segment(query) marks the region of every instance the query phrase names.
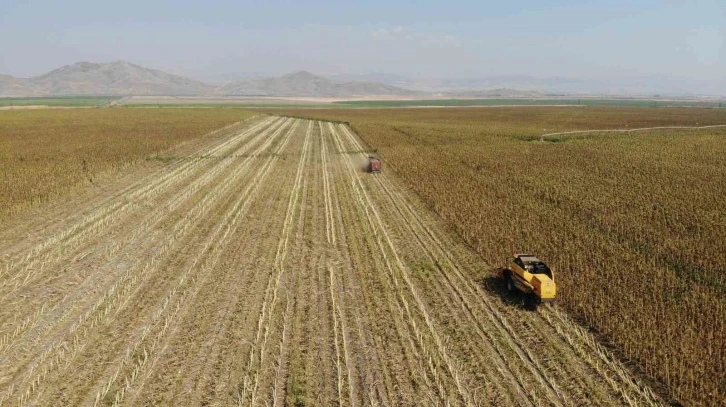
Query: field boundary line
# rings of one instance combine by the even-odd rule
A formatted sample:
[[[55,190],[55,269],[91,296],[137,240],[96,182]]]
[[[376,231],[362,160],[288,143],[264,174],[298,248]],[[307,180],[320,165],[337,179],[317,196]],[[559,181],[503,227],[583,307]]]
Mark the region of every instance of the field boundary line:
[[[548,133],[540,135],[538,140],[543,141],[547,137],[558,135],[568,135],[579,134],[594,133],[609,132],[613,133],[617,132],[626,133],[647,131],[654,130],[695,130],[726,127],[726,124],[722,124],[718,125],[694,126],[662,126],[648,127],[629,129],[602,129],[580,130],[562,132]]]

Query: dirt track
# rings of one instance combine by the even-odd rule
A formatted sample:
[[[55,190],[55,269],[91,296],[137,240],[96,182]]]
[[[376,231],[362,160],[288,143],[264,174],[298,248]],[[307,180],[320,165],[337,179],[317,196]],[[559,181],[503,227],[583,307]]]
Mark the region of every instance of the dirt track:
[[[487,268],[387,172],[372,176],[361,171],[365,156],[359,138],[343,125],[274,117],[260,117],[228,129],[210,145],[187,146],[185,156],[157,171],[118,183],[116,190],[68,201],[43,216],[28,217],[0,231],[0,300],[0,405],[231,405],[258,406],[561,405],[656,405],[660,402],[585,332],[554,306],[531,313],[484,289],[479,279]]]

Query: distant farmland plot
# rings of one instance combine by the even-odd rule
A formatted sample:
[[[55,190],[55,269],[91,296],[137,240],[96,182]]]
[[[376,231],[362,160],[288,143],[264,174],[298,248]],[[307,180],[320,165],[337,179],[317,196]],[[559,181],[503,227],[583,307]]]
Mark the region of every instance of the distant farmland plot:
[[[724,265],[726,221],[726,129],[682,130],[661,130],[638,133],[597,133],[562,136],[539,142],[540,134],[560,131],[665,126],[697,126],[726,124],[726,111],[709,109],[577,108],[534,107],[530,108],[463,109],[273,110],[279,114],[348,122],[384,159],[384,166],[393,170],[493,266],[500,266],[511,249],[535,252],[553,265],[561,292],[561,304],[598,331],[648,375],[663,383],[672,396],[690,405],[726,405],[726,341],[726,269]],[[483,269],[480,276],[489,281],[489,273]]]
[[[607,99],[585,98],[544,98],[486,98],[478,99],[474,98],[460,99],[453,98],[445,99],[399,100],[362,100],[334,102],[335,105],[341,105],[353,107],[448,107],[481,106],[539,106],[562,105],[599,106],[638,107],[721,107],[723,103],[716,101],[702,101],[655,99]]]
[[[21,98],[0,98],[0,107],[25,106],[41,106],[64,107],[74,107],[97,106],[104,105],[119,99],[121,97],[113,96],[89,96],[85,97],[43,97]]]
[[[99,174],[109,170],[118,169],[134,161],[150,158],[177,144],[202,137],[209,131],[249,118],[253,113],[237,109],[208,109],[200,110],[178,109],[77,109],[55,110],[44,109],[40,110],[24,110],[0,111],[0,218],[37,203],[44,202],[65,191],[73,185],[84,182],[89,183]]]

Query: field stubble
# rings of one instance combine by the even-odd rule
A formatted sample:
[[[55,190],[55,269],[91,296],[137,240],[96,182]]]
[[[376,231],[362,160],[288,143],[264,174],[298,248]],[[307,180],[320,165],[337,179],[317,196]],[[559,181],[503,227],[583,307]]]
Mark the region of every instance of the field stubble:
[[[132,182],[120,178],[117,193],[71,199],[69,207],[56,207],[45,217],[19,216],[14,224],[0,232],[7,245],[0,254],[3,274],[0,278],[0,403],[4,405],[338,405],[342,406],[433,405],[657,405],[661,402],[588,334],[555,306],[534,314],[511,305],[484,289],[473,277],[485,266],[389,174],[371,176],[361,171],[366,149],[350,128],[335,124],[274,117],[260,117],[228,128],[206,143],[179,149],[180,158]],[[43,228],[46,234],[25,239],[25,231]]]
[[[157,109],[153,110],[133,109],[79,109],[57,110],[42,109],[21,111],[0,111],[0,222],[13,215],[73,192],[81,193],[90,186],[98,186],[103,178],[119,176],[122,169],[128,172],[130,164],[144,162],[146,166],[159,168],[165,163],[177,159],[173,147],[185,143],[206,142],[217,134],[219,129],[253,116],[251,112],[235,109]]]

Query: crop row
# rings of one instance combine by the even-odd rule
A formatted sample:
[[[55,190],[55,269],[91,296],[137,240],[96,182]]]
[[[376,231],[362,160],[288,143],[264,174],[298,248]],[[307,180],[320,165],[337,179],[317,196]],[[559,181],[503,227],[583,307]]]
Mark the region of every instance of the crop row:
[[[721,378],[726,364],[726,304],[723,254],[726,237],[726,157],[723,140],[725,129],[665,130],[628,134],[593,134],[565,136],[539,141],[539,134],[593,128],[717,125],[726,122],[726,114],[717,110],[685,109],[633,109],[493,108],[485,109],[342,110],[296,110],[276,111],[289,115],[347,121],[382,157],[385,163],[494,268],[502,265],[511,249],[536,252],[554,267],[560,291],[560,303],[580,321],[594,328],[626,358],[636,363],[638,370],[654,380],[661,392],[693,405],[720,405],[726,402],[726,384]],[[493,290],[499,290],[491,274],[484,270],[468,278],[483,278]]]

